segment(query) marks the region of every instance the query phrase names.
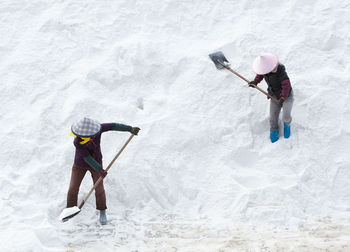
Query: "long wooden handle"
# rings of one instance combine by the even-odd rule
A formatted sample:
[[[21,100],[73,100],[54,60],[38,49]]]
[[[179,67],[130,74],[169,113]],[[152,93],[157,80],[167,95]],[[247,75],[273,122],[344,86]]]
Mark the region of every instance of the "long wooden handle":
[[[133,134],[130,135],[130,136],[123,146],[114,158],[107,167],[106,170],[107,172],[113,164],[123,151],[135,135]]]
[[[277,103],[279,101],[277,99],[269,94],[265,91],[261,89],[261,88],[254,84],[250,84],[254,86],[254,88],[258,89],[259,91],[263,93],[267,96],[273,100]]]
[[[228,66],[227,65],[223,65],[225,68],[233,73],[248,83],[251,82],[245,78],[241,75],[232,69]]]
[[[120,155],[131,140],[131,139],[136,135],[132,134],[131,135],[120,150],[113,159],[110,163],[105,170],[106,170],[106,172],[110,169],[113,164]],[[80,209],[81,209],[92,193],[99,184],[103,179],[104,178],[100,177],[99,178],[89,192],[83,201],[80,203],[79,208]]]
[[[261,88],[254,84],[250,84],[255,88],[266,95],[267,96],[276,102],[278,102],[278,100],[274,97],[269,94],[265,91],[261,89]],[[226,69],[230,71],[248,83],[251,82],[245,78],[241,75],[232,69],[228,66],[227,65],[223,65]]]

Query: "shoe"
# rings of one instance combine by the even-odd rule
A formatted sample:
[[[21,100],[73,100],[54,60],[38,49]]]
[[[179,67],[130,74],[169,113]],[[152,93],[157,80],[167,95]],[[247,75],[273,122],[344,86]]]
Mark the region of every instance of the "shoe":
[[[290,134],[290,124],[288,124],[284,123],[284,138],[289,138]]]
[[[100,221],[101,225],[106,225],[107,223],[106,210],[100,210]]]
[[[279,138],[279,131],[270,131],[270,139],[272,143],[276,142]]]

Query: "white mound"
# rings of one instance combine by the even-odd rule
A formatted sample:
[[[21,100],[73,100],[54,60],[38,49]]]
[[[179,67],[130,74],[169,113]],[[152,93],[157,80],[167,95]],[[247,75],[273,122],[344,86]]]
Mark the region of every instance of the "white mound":
[[[67,0],[3,0],[0,4],[0,78],[1,122],[0,222],[1,249],[5,251],[102,251],[198,251],[344,251],[349,250],[350,190],[350,127],[349,82],[350,76],[349,3],[345,1],[290,1],[286,2],[264,1],[193,1],[155,0],[151,1]],[[107,195],[107,225],[100,227],[93,194],[79,214],[64,224],[58,218],[65,206],[74,154],[73,138],[68,135],[72,123],[85,116],[104,122],[118,122],[141,127],[140,135],[132,140],[110,171],[104,182]],[[271,144],[269,140],[268,101],[263,95],[226,70],[218,71],[207,55],[221,49],[230,62],[233,69],[249,79],[254,78],[250,63],[260,52],[274,52],[285,66],[293,87],[295,96],[291,137]],[[105,167],[130,135],[124,132],[107,132],[102,136],[102,149]],[[88,173],[80,187],[79,202],[93,185]],[[264,81],[259,87],[267,89]]]

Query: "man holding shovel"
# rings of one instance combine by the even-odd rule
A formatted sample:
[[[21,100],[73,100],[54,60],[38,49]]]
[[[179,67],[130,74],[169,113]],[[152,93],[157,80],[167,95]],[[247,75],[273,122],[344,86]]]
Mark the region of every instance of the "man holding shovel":
[[[75,155],[74,163],[72,169],[70,184],[67,196],[67,208],[71,208],[77,205],[77,201],[80,185],[87,171],[90,171],[94,185],[100,177],[104,178],[108,173],[102,168],[102,157],[100,145],[101,138],[101,134],[107,131],[127,131],[135,135],[139,133],[140,128],[117,123],[105,123],[101,124],[95,120],[87,118],[85,118],[73,124],[71,128],[71,133],[74,137]],[[95,189],[96,207],[100,212],[100,222],[103,226],[107,223],[106,212],[106,197],[102,179]]]
[[[276,142],[279,138],[279,129],[278,125],[279,115],[282,108],[283,108],[283,114],[282,118],[284,126],[284,138],[288,138],[290,135],[290,124],[292,119],[291,114],[293,103],[293,93],[289,78],[285,70],[284,65],[280,64],[276,55],[269,53],[264,53],[255,58],[252,65],[253,70],[256,74],[255,79],[248,83],[250,87],[256,88],[258,83],[260,83],[264,78],[268,86],[268,94],[274,98],[270,100],[270,139],[272,143]]]

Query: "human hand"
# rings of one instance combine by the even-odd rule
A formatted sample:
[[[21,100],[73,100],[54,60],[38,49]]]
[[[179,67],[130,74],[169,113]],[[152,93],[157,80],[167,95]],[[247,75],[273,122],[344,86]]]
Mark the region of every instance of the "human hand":
[[[255,87],[258,83],[257,82],[253,80],[254,81],[250,81],[248,84],[249,87],[255,88]],[[254,85],[255,85],[255,86],[254,87]]]
[[[285,99],[281,98],[277,101],[277,104],[281,107],[283,107],[284,100]]]
[[[140,130],[140,128],[138,127],[132,127],[131,131],[130,132],[134,135],[138,135],[138,133]]]
[[[105,178],[108,173],[107,174],[107,170],[106,172],[103,168],[99,171],[100,176],[103,178]]]

